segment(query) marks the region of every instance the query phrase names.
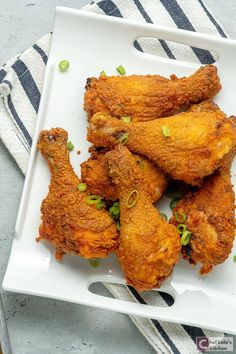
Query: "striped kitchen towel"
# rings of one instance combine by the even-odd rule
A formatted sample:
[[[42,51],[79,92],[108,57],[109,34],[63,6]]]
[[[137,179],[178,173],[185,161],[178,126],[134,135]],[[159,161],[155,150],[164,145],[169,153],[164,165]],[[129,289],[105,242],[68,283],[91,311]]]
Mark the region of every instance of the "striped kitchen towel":
[[[34,133],[44,76],[45,67],[50,46],[51,34],[47,34],[30,48],[8,61],[0,70],[0,137],[18,164],[23,173],[26,173],[30,150]],[[225,32],[206,7],[202,0],[114,0],[104,0],[93,2],[84,8],[85,11],[90,11],[111,16],[123,17],[139,21],[151,23],[219,36],[226,37]],[[199,352],[196,346],[196,337],[212,336],[221,337],[225,334],[199,328],[130,316],[132,320],[153,347],[157,353],[193,354]],[[198,48],[184,46],[179,44],[156,39],[140,39],[134,43],[138,50],[171,58],[205,64],[214,62],[214,53]],[[139,302],[145,304],[160,306],[171,306],[172,298],[167,294],[156,292],[148,292],[140,294],[130,287],[110,284],[106,286],[113,296],[120,299]]]

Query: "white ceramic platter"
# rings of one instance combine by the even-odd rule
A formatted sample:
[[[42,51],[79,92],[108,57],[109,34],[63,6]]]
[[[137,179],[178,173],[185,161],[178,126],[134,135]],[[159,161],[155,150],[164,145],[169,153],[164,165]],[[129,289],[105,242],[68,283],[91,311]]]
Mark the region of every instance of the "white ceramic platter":
[[[97,281],[120,283],[125,283],[124,277],[114,256],[102,261],[100,267],[95,269],[90,266],[87,261],[75,256],[65,256],[62,262],[56,262],[53,248],[42,242],[36,243],[35,238],[38,234],[41,201],[47,194],[50,177],[46,162],[36,150],[36,142],[40,130],[58,126],[66,129],[77,150],[81,149],[81,155],[77,155],[75,151],[71,153],[72,163],[79,174],[79,164],[88,157],[88,143],[86,139],[86,116],[83,110],[83,95],[87,77],[98,76],[103,69],[110,75],[115,74],[115,68],[122,63],[128,74],[157,74],[168,76],[173,73],[179,76],[188,75],[197,69],[197,65],[141,53],[134,48],[133,41],[139,37],[150,36],[211,50],[217,53],[219,58],[216,62],[223,87],[222,91],[215,100],[227,114],[236,114],[236,42],[180,30],[165,28],[149,24],[141,24],[112,17],[97,15],[61,7],[57,8],[51,50],[47,66],[45,82],[40,107],[37,126],[27,175],[17,221],[11,254],[3,283],[4,290],[43,296],[156,319],[204,327],[236,334],[235,316],[236,312],[236,265],[233,261],[233,254],[236,254],[236,246],[226,262],[216,268],[206,277],[199,277],[197,268],[182,260],[176,267],[171,278],[167,280],[161,289],[171,294],[176,302],[170,307],[156,307],[123,301],[94,294],[89,289],[90,284]],[[66,74],[58,71],[58,62],[63,59],[70,60],[70,69]],[[167,199],[161,202],[161,210],[169,213]],[[233,173],[233,183],[235,178]]]

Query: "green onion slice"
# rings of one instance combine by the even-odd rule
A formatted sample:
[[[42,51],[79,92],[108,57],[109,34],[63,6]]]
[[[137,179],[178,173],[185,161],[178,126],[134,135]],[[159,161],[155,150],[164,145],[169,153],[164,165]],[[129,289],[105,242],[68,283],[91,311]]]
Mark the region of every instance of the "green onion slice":
[[[119,232],[121,228],[120,221],[117,221],[116,226],[116,227]]]
[[[236,262],[236,255],[234,255],[233,258],[234,262]]]
[[[119,139],[119,142],[124,145],[125,144],[128,142],[129,134],[127,133],[125,133],[123,134],[122,135]]]
[[[62,72],[66,72],[68,70],[69,66],[69,61],[65,60],[63,60],[59,62],[59,70]]]
[[[83,192],[84,191],[87,189],[87,184],[85,183],[79,183],[77,187],[79,191]]]
[[[174,209],[176,206],[180,198],[177,198],[173,199],[170,203],[170,205],[169,205],[171,209]]]
[[[105,207],[105,205],[106,205],[104,201],[100,200],[102,201],[99,201],[96,205],[97,209],[103,209],[101,208]]]
[[[88,197],[87,195],[86,202],[89,204],[97,204],[101,202],[101,197],[96,195],[89,195]]]
[[[120,207],[119,202],[114,202],[112,206],[109,208],[109,212],[111,215],[113,219],[118,219],[120,214]]]
[[[100,262],[99,263],[99,259],[95,258],[89,260],[89,263],[93,268],[97,268],[98,267]]]
[[[74,148],[74,146],[72,142],[70,141],[67,142],[67,147],[69,151],[72,151]]]
[[[186,230],[187,232],[187,228],[185,224],[178,224],[177,229],[178,232],[181,236]]]
[[[104,70],[100,72],[100,76],[107,76],[105,71]]]
[[[120,66],[116,67],[116,69],[121,76],[122,74],[122,76],[126,74],[126,73],[125,69],[123,65],[118,65]]]
[[[166,214],[161,212],[160,215],[166,222],[168,219],[168,218]]]
[[[182,245],[184,246],[188,244],[191,238],[192,234],[191,232],[187,230],[187,231],[184,232],[181,237],[181,245]]]
[[[126,204],[127,208],[129,208],[133,207],[136,203],[139,197],[139,194],[137,190],[132,190],[128,195],[126,199],[125,206]]]
[[[123,116],[122,118],[121,116],[121,120],[126,123],[131,123],[131,117],[127,116]]]
[[[168,126],[162,126],[162,130],[164,137],[170,137],[170,131]]]
[[[175,215],[176,220],[181,223],[185,222],[187,219],[187,215],[183,212],[176,212]]]

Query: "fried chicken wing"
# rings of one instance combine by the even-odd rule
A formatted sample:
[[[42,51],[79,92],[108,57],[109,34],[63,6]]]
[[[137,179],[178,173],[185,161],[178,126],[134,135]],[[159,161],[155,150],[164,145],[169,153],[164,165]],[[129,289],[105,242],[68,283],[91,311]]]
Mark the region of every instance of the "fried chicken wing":
[[[236,134],[234,126],[230,120],[222,117],[222,112],[187,112],[166,118],[162,118],[147,122],[138,122],[129,124],[103,113],[96,113],[90,120],[88,131],[88,140],[98,146],[103,146],[111,148],[120,142],[125,140],[126,146],[133,152],[144,155],[155,162],[158,166],[173,178],[184,181],[189,184],[198,185],[202,178],[214,172],[219,166],[224,156],[235,146],[236,140]],[[164,131],[167,130],[167,137]]]
[[[147,121],[171,115],[184,106],[188,106],[213,97],[220,91],[221,87],[216,67],[212,65],[202,67],[189,77],[185,77],[178,79],[174,76],[170,80],[156,75],[151,75],[143,76],[139,75],[125,76],[113,76],[111,77],[101,76],[97,79],[93,78],[88,79],[84,101],[84,109],[87,113],[89,118],[97,112],[102,112],[110,114],[116,117],[131,116],[133,121]]]
[[[56,258],[61,258],[64,253],[77,254],[85,258],[89,258],[98,257],[102,258],[107,256],[109,252],[114,251],[118,244],[118,236],[115,224],[107,211],[103,209],[98,210],[95,205],[88,204],[86,199],[88,195],[87,191],[81,192],[77,189],[80,181],[76,175],[70,163],[67,142],[68,135],[66,131],[60,128],[56,128],[49,131],[45,130],[40,133],[37,147],[48,162],[51,173],[51,179],[48,196],[44,199],[41,206],[42,220],[39,231],[39,240],[44,240],[49,242],[56,246]]]
[[[230,177],[230,163],[232,156],[229,155],[225,160],[225,165],[212,175],[207,177],[204,181],[200,189],[187,193],[184,198],[180,200],[175,208],[171,222],[177,226],[176,213],[180,214],[185,213],[187,217],[186,224],[188,230],[193,233],[188,245],[183,247],[182,251],[184,258],[188,259],[190,263],[196,264],[197,263],[201,264],[200,273],[203,274],[210,272],[214,266],[224,262],[228,257],[232,248],[235,235],[235,197]]]
[[[108,169],[107,162],[105,157],[105,153],[100,153],[95,156],[93,156],[86,161],[81,164],[81,177],[83,181],[87,184],[91,193],[102,196],[104,199],[114,201],[118,199],[118,194],[116,188],[108,174]],[[134,157],[138,166],[143,177],[143,182],[148,194],[150,194],[151,199],[153,203],[157,202],[162,196],[167,186],[168,179],[165,173],[155,164],[151,161],[144,157],[134,154]]]
[[[156,287],[160,287],[162,283],[171,273],[180,256],[180,238],[174,226],[167,223],[160,215],[157,209],[152,205],[152,201],[144,186],[142,173],[137,165],[136,160],[125,146],[119,144],[114,150],[109,152],[105,155],[108,162],[110,176],[117,188],[120,204],[120,220],[121,224],[120,237],[120,244],[117,253],[118,258],[127,280],[128,284],[132,285],[138,290],[148,290]]]

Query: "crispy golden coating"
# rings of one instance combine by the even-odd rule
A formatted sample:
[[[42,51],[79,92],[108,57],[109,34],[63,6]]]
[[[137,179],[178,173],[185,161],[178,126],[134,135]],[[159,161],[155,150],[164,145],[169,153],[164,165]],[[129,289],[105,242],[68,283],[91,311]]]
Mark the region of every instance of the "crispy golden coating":
[[[173,178],[180,180],[193,185],[197,185],[202,178],[214,172],[219,166],[224,156],[235,146],[236,140],[236,135],[235,128],[230,119],[223,118],[221,112],[187,112],[166,118],[162,118],[147,122],[138,122],[129,124],[103,113],[96,113],[90,120],[88,131],[88,140],[97,146],[114,147],[121,140],[125,133],[128,138],[126,145],[131,151],[144,155],[155,162],[158,166]],[[170,137],[165,137],[163,133],[163,127],[168,127]]]
[[[104,199],[114,201],[118,199],[118,194],[116,188],[108,174],[108,168],[105,156],[105,153],[100,153],[95,156],[93,156],[86,161],[81,164],[81,178],[88,186],[90,193],[93,194],[102,196]],[[134,154],[135,159],[137,164],[138,165],[143,176],[143,182],[146,189],[150,196],[153,203],[157,202],[162,196],[167,186],[167,182],[168,182],[166,174],[155,164],[151,161],[144,157]]]
[[[222,111],[220,109],[218,105],[210,99],[207,100],[203,101],[197,104],[194,104],[189,107],[187,111],[188,112],[217,112],[217,113],[222,115],[223,118],[228,116]]]
[[[88,195],[87,191],[81,192],[77,189],[80,181],[76,175],[70,163],[67,142],[68,135],[66,131],[60,128],[56,128],[49,131],[45,130],[40,133],[38,144],[38,148],[47,161],[51,172],[51,179],[48,196],[44,199],[41,206],[42,220],[39,231],[39,240],[44,240],[49,242],[56,246],[56,258],[61,258],[64,253],[74,254],[78,254],[85,258],[90,258],[97,257],[104,258],[118,246],[118,236],[115,224],[107,211],[103,209],[98,210],[95,205],[91,205],[87,203],[86,199]]]
[[[186,194],[184,198],[180,200],[174,210],[174,215],[171,221],[174,225],[178,224],[175,217],[176,213],[185,213],[187,216],[186,225],[188,230],[192,232],[192,236],[188,245],[183,247],[182,251],[184,258],[188,259],[191,264],[201,263],[200,274],[208,273],[214,266],[223,262],[228,258],[232,248],[235,235],[235,197],[230,177],[230,164],[231,156],[228,156],[226,165],[205,179],[200,189]]]
[[[171,273],[180,256],[180,238],[174,226],[167,223],[160,215],[158,211],[152,204],[151,199],[144,186],[142,173],[137,165],[136,160],[125,146],[119,144],[114,150],[106,154],[106,158],[108,162],[110,175],[118,190],[120,205],[120,219],[121,223],[120,240],[120,244],[117,253],[118,258],[127,279],[127,283],[133,286],[138,290],[148,290],[156,287],[160,287],[162,283]],[[136,203],[134,203],[135,197],[138,197]],[[132,191],[136,191],[132,196]]]
[[[91,194],[102,196],[104,199],[114,201],[118,199],[115,185],[112,183],[112,179],[108,175],[107,165],[104,153],[99,153],[96,157],[92,156],[86,161],[81,164],[81,178],[87,185]]]
[[[89,118],[98,112],[102,112],[110,114],[116,117],[131,116],[133,121],[147,121],[171,115],[184,106],[188,106],[213,97],[220,91],[221,87],[216,67],[212,65],[202,67],[189,77],[185,77],[178,79],[174,76],[170,80],[156,75],[149,75],[145,76],[137,75],[119,77],[119,76],[93,78],[89,79],[85,89],[87,89],[84,99],[84,109],[87,113]]]

